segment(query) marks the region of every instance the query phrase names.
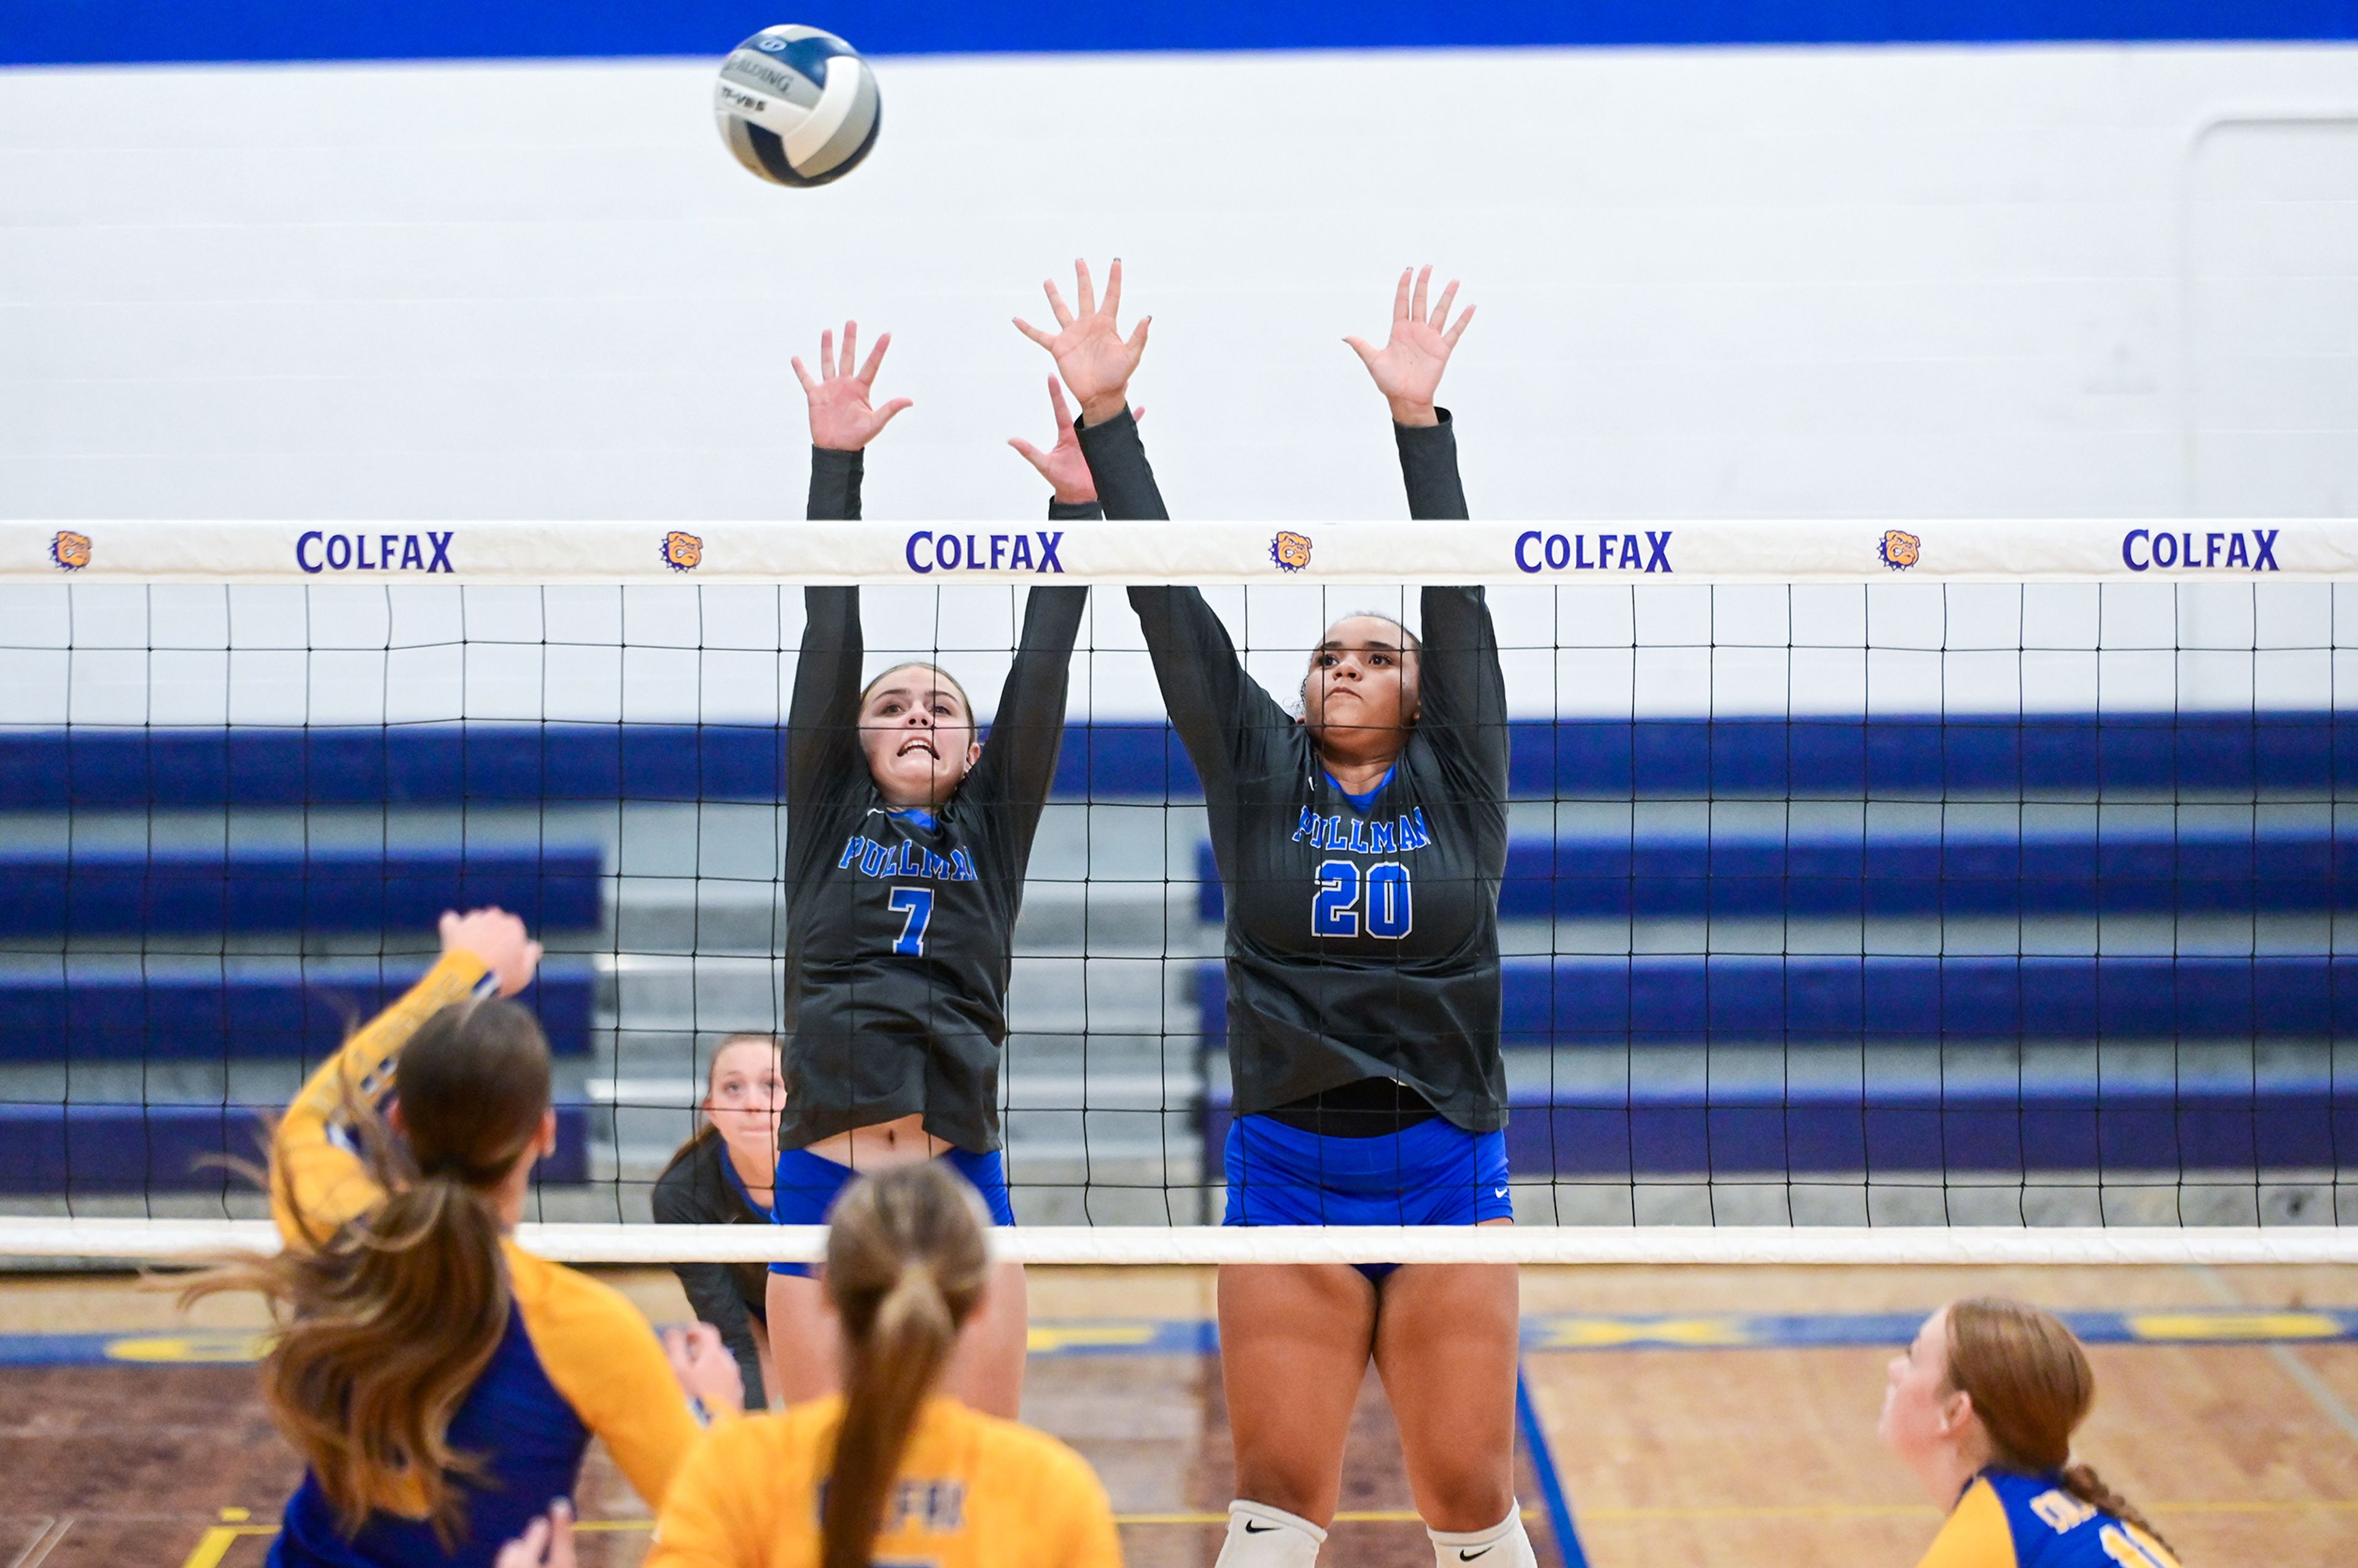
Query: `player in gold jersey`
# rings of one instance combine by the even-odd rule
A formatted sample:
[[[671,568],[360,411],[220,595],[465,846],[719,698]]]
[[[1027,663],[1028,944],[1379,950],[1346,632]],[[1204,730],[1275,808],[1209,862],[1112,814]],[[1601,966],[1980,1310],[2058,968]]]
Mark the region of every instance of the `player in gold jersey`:
[[[2140,1514],[2071,1453],[2071,1437],[2093,1403],[2094,1380],[2085,1352],[2066,1325],[2037,1307],[2001,1298],[1973,1298],[1953,1303],[1931,1315],[1910,1346],[1890,1363],[1879,1433],[1951,1513],[1918,1568],[2178,1568],[2178,1561]]]
[[[824,1286],[841,1327],[843,1392],[713,1432],[683,1467],[665,1498],[647,1568],[868,1568],[871,1563],[924,1563],[939,1568],[1119,1568],[1120,1552],[1107,1495],[1086,1462],[1058,1441],[1012,1422],[983,1415],[937,1391],[960,1328],[979,1307],[989,1274],[984,1211],[971,1187],[934,1163],[890,1168],[849,1185],[831,1211]]]

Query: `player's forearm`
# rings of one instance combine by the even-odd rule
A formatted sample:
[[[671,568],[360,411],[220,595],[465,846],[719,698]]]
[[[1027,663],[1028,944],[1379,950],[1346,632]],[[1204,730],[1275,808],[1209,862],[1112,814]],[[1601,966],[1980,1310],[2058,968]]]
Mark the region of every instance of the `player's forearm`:
[[[1169,514],[1143,450],[1136,421],[1126,406],[1117,406],[1101,421],[1086,416],[1079,428],[1079,442],[1107,519],[1167,521]]]
[[[864,452],[813,446],[806,516],[811,521],[859,520],[861,515],[861,486],[864,470]]]
[[[1431,423],[1412,424],[1395,416],[1394,433],[1412,519],[1424,520],[1465,520],[1470,516],[1459,472],[1454,424],[1446,408],[1430,410],[1436,416]]]

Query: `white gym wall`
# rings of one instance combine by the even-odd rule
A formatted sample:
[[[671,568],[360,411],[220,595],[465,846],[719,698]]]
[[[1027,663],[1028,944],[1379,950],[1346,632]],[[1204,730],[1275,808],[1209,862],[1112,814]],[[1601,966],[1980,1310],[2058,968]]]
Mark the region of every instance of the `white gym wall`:
[[[1008,326],[1076,255],[1126,257],[1133,303],[1157,319],[1140,394],[1165,492],[1181,515],[1327,520],[1401,512],[1382,407],[1340,337],[1380,331],[1399,266],[1433,258],[1482,307],[1449,381],[1473,505],[1487,516],[2343,514],[2358,511],[2358,49],[2146,47],[883,58],[884,135],[871,163],[835,188],[794,192],[754,181],[723,150],[707,107],[713,60],[29,70],[0,71],[0,514],[23,517],[714,518],[798,515],[806,470],[800,399],[785,361],[848,314],[896,335],[884,387],[918,402],[871,453],[870,516],[1022,518],[1045,496],[1004,438],[1046,437],[1045,358]]]

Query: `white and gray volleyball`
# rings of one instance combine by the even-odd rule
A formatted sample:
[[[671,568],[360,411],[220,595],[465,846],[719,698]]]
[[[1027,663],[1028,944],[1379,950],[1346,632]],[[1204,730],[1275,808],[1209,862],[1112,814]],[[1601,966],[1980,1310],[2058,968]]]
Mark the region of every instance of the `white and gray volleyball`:
[[[786,186],[817,186],[838,179],[860,164],[874,146],[881,122],[881,100],[873,74],[865,60],[843,39],[816,27],[787,24],[766,28],[737,46],[721,67],[716,89],[715,113],[723,138],[741,164],[759,177]]]

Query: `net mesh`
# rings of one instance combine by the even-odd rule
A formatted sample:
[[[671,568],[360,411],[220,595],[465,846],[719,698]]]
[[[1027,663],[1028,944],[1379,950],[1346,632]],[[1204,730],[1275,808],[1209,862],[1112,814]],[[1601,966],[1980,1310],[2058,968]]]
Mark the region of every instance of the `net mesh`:
[[[1502,585],[1492,589],[1512,723],[1511,847],[1501,902],[1514,1208],[1526,1225],[2262,1227],[2349,1218],[2358,1108],[2339,1037],[2357,996],[2338,920],[2358,893],[2338,814],[2342,770],[2358,765],[2338,704],[2358,602],[2335,581],[1942,582]],[[558,1051],[561,1152],[544,1170],[535,1212],[546,1221],[644,1221],[651,1182],[695,1123],[705,1060],[723,1035],[780,1027],[784,730],[803,612],[796,585],[581,586],[102,581],[0,583],[0,1208],[16,1217],[254,1217],[251,1184],[222,1168],[347,1029],[426,967],[441,909],[492,902],[524,914],[550,951],[532,1001]],[[1195,776],[1165,721],[1136,622],[1118,588],[1098,588],[1081,632],[1057,786],[1038,833],[1018,935],[1001,1101],[1015,1211],[1030,1226],[1164,1227],[1217,1222],[1228,1105],[1218,890]],[[902,584],[865,590],[869,669],[915,657],[947,666],[990,716],[1022,611],[1022,589]],[[1415,589],[1299,585],[1207,589],[1260,684],[1288,700],[1324,625],[1351,611],[1418,621]]]

